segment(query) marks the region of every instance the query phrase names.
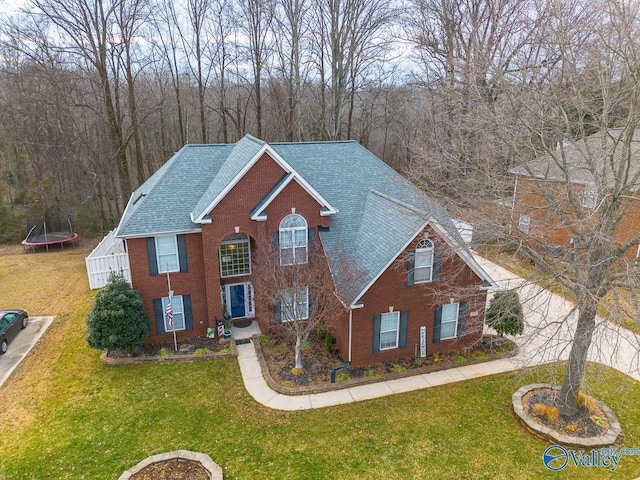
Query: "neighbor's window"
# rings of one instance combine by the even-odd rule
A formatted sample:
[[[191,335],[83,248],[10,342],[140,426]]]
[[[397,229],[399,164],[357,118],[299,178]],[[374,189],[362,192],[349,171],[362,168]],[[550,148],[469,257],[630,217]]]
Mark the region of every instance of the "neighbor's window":
[[[414,280],[415,283],[426,282],[430,282],[432,278],[434,251],[434,246],[432,241],[428,239],[422,239],[418,244],[415,253]]]
[[[170,236],[155,237],[157,259],[158,265],[158,272],[160,273],[180,271],[178,253],[177,238],[174,234]]]
[[[219,249],[221,277],[229,277],[243,275],[247,275],[251,273],[251,264],[250,241],[248,235],[244,234],[233,234],[226,237],[221,244]]]
[[[598,198],[598,194],[597,190],[594,186],[586,185],[583,192],[582,205],[583,207],[591,209],[595,208],[597,203]]]
[[[309,318],[309,291],[307,286],[283,290],[281,297],[281,318],[282,322],[288,322],[294,320],[303,320]]]
[[[162,299],[163,315],[165,327],[165,332],[169,332],[175,330],[185,330],[184,309],[183,305],[182,296],[173,296],[171,299],[173,315],[173,327],[169,326],[169,321],[167,317],[167,308],[169,301],[169,297],[163,297]]]
[[[389,349],[398,347],[399,322],[400,316],[400,311],[396,312],[383,313],[381,316],[380,341],[380,350]]]
[[[455,338],[457,334],[457,330],[459,309],[459,303],[453,303],[442,306],[441,331],[440,339]]]
[[[279,233],[280,261],[281,265],[289,265],[307,262],[307,249],[308,245],[307,222],[301,215],[295,214],[289,214],[280,222]]]
[[[522,214],[520,214],[518,224],[518,229],[522,232],[526,234],[530,233],[529,232],[530,224],[530,215]]]

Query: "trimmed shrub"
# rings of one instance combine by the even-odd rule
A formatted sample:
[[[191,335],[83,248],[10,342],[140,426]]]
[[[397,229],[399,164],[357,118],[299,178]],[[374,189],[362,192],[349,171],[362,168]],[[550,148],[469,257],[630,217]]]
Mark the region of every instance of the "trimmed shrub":
[[[145,340],[149,334],[150,320],[144,311],[141,297],[124,278],[121,274],[111,273],[107,285],[100,290],[96,296],[86,321],[87,327],[86,340],[90,347],[98,349],[131,351]]]
[[[524,316],[518,293],[514,290],[497,292],[490,302],[486,315],[486,324],[497,331],[501,337],[505,334],[512,335],[518,335],[523,333],[524,329]]]
[[[559,421],[559,409],[555,407],[538,403],[533,405],[532,410],[533,414],[543,417],[554,423]]]
[[[329,353],[333,353],[333,339],[331,333],[327,332],[324,337],[324,346],[325,350]]]

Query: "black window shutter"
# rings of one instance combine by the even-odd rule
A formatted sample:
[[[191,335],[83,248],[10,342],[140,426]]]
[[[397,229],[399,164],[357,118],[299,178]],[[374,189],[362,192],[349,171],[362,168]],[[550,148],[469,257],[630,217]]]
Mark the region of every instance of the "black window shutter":
[[[458,320],[457,329],[457,337],[459,338],[464,337],[466,326],[466,321],[468,306],[467,302],[461,302],[459,306]]]
[[[282,324],[281,307],[281,303],[279,298],[278,297],[275,301],[274,306],[274,319],[276,323],[276,324],[280,325]]]
[[[163,308],[162,299],[153,299],[154,310],[154,314],[156,325],[156,334],[165,334],[164,321],[164,313]]]
[[[436,249],[434,256],[433,272],[433,276],[432,281],[435,282],[440,282],[441,278],[442,268],[442,252],[437,250]]]
[[[373,353],[378,353],[380,350],[380,342],[381,324],[381,320],[382,314],[374,315],[373,326]]]
[[[435,309],[434,324],[433,339],[433,343],[438,343],[440,342],[441,332],[441,324],[442,310],[442,306],[440,306]]]
[[[190,295],[183,295],[182,297],[184,314],[185,324],[185,330],[193,330],[193,325],[192,308],[191,299]]]
[[[279,231],[273,231],[272,234],[272,245],[273,251],[274,253],[278,253],[279,249]]]
[[[411,251],[409,260],[407,262],[407,279],[406,283],[408,287],[414,285],[414,280],[415,258],[415,253]]]
[[[309,229],[308,230],[308,258],[310,259],[315,255],[316,251],[316,228],[311,228]]]
[[[399,338],[399,349],[403,349],[407,347],[408,320],[409,315],[409,311],[400,311]]]
[[[180,272],[188,272],[188,267],[186,247],[186,237],[183,233],[183,235],[177,235],[177,241],[179,264],[180,268]]]
[[[153,237],[147,237],[146,240],[147,251],[149,267],[149,274],[152,276],[157,276],[158,274],[157,257],[156,253],[155,238]]]

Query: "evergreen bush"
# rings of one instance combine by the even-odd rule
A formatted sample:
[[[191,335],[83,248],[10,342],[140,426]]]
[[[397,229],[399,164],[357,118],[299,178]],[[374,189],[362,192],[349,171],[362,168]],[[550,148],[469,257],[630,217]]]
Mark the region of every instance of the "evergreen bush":
[[[121,274],[111,273],[107,285],[100,290],[96,296],[86,321],[87,325],[86,340],[90,347],[98,349],[132,351],[147,338],[150,327],[150,320],[144,311],[141,297],[124,278]]]
[[[518,293],[514,290],[497,292],[490,302],[486,316],[486,322],[488,326],[495,329],[501,337],[505,334],[512,335],[518,335],[523,333],[524,329],[524,318],[522,306],[519,299]]]

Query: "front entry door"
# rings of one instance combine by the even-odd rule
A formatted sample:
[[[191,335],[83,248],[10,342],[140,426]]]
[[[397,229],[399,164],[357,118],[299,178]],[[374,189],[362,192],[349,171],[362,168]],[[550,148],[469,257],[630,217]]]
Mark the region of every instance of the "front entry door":
[[[253,296],[252,293],[253,292],[251,283],[247,282],[244,283],[225,285],[227,311],[233,319],[238,318],[250,318],[254,316]]]

